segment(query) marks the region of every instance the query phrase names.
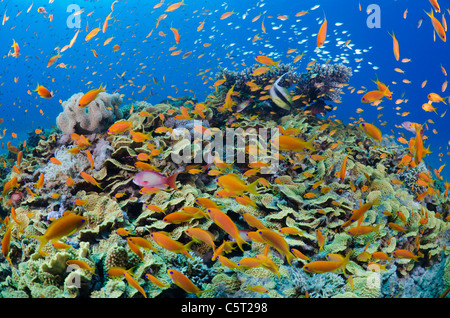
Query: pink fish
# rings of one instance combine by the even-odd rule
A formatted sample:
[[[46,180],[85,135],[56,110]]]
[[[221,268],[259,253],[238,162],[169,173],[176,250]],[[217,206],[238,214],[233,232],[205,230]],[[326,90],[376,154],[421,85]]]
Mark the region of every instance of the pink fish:
[[[156,171],[148,170],[144,170],[135,175],[133,181],[136,185],[149,188],[153,188],[164,189],[170,187],[176,190],[180,190],[176,186],[176,179],[179,172],[167,177],[160,173]]]
[[[240,112],[242,111],[248,106],[252,103],[253,103],[253,100],[251,99],[244,101],[237,105],[236,110],[236,112]]]
[[[415,134],[416,132],[415,128],[417,124],[418,123],[413,123],[409,121],[406,121],[402,123],[401,126],[408,131]],[[424,131],[424,129],[421,130],[421,135],[423,135]]]

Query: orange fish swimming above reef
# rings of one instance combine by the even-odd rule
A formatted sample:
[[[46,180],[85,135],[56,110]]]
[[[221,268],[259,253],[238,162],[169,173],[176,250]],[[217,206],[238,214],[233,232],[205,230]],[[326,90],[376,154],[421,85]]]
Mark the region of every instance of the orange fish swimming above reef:
[[[236,195],[242,195],[244,191],[257,195],[259,194],[256,190],[257,184],[259,183],[259,179],[250,184],[245,183],[239,176],[233,173],[229,173],[218,178],[216,182],[228,192],[232,192]]]
[[[33,91],[36,91],[42,98],[49,99],[53,97],[53,92],[51,92],[45,87],[41,85],[37,84],[37,88]]]
[[[113,135],[122,133],[132,128],[132,124],[131,121],[130,121],[120,120],[122,121],[118,121],[113,124],[108,128],[107,132],[109,135]]]
[[[302,151],[305,149],[312,150],[310,151],[315,151],[314,145],[314,141],[315,137],[313,137],[309,140],[308,141],[304,141],[303,139],[297,137],[286,135],[283,135],[276,137],[271,140],[271,144],[276,148],[277,148],[282,151],[295,151],[297,152]]]
[[[84,94],[81,98],[78,103],[78,107],[83,108],[81,107],[86,107],[89,103],[96,99],[99,93],[101,92],[105,92],[105,91],[101,84],[100,87],[97,89],[90,90],[90,91]]]
[[[378,142],[381,142],[382,140],[382,134],[379,128],[372,124],[364,122],[359,125],[360,128],[365,132],[367,136],[373,139]]]
[[[40,243],[38,251],[42,249],[47,242],[55,242],[59,240],[63,237],[71,235],[87,224],[87,220],[86,218],[71,212],[67,212],[63,216],[52,222],[42,236],[30,236],[37,239]]]

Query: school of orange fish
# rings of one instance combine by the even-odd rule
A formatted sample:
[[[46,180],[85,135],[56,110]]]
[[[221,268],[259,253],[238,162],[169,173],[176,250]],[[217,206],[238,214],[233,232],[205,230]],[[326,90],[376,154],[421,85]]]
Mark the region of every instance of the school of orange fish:
[[[266,178],[259,176],[252,182],[245,181],[260,174],[260,169],[267,163],[255,162],[249,164],[246,173],[242,174],[229,163],[223,162],[221,158],[215,158],[211,167],[189,166],[182,172],[194,176],[205,174],[216,178],[221,190],[215,194],[219,199],[196,198],[196,206],[184,206],[168,213],[156,205],[147,204],[146,208],[161,215],[164,222],[178,224],[200,219],[212,220],[230,239],[217,243],[216,235],[199,227],[188,228],[183,232],[192,239],[187,243],[171,239],[170,233],[159,231],[148,233],[146,238],[134,235],[132,229],[120,228],[114,231],[125,238],[128,248],[143,260],[143,250],[159,254],[162,249],[181,254],[190,259],[195,251],[191,248],[194,243],[208,245],[213,251],[212,260],[220,262],[222,266],[235,271],[244,271],[250,268],[263,267],[280,277],[279,265],[273,259],[274,252],[292,266],[299,260],[303,261],[303,270],[310,273],[340,272],[344,275],[351,259],[356,257],[350,249],[345,255],[327,253],[326,260],[309,261],[314,255],[307,256],[299,250],[290,247],[286,240],[287,236],[302,236],[302,232],[296,227],[270,228],[249,212],[241,216],[248,226],[247,232],[240,229],[234,220],[223,211],[220,198],[232,198],[240,205],[258,207],[258,201],[248,195],[258,196],[258,187],[270,188],[282,182],[277,178],[272,185]],[[16,266],[9,257],[11,240],[21,241],[23,233],[22,222],[15,214],[16,193],[35,197],[46,186],[42,172],[33,187],[24,187],[21,183],[21,164],[32,156],[24,145],[17,147],[8,142],[8,151],[14,155],[14,163],[4,161],[5,169],[11,167],[11,174],[3,185],[2,204],[10,213],[3,219],[2,232],[2,254],[12,267]],[[110,126],[106,135],[129,135],[134,141],[147,146],[151,154],[139,153],[136,158],[136,167],[145,174],[140,180],[136,175],[135,183],[142,187],[140,191],[141,195],[151,195],[160,191],[178,191],[177,180],[178,173],[168,177],[162,175],[146,161],[160,154],[160,150],[151,142],[153,133],[157,134],[174,133],[170,128],[162,126],[152,131],[134,132],[132,120],[120,120]],[[45,257],[42,248],[50,242],[55,249],[70,249],[71,245],[64,243],[65,238],[75,234],[88,223],[82,212],[66,211],[61,218],[50,221],[44,235],[32,237],[40,244],[36,251]],[[289,160],[282,154],[295,153],[297,164],[306,157],[318,162],[326,158],[316,153],[315,136],[305,140],[299,137],[302,132],[293,127],[279,127],[282,133],[273,142],[277,144],[281,153],[278,159]],[[399,173],[416,167],[431,152],[424,144],[424,124],[409,123],[404,128],[415,133],[408,141],[403,137],[398,138],[399,142],[407,145],[409,151],[401,159],[397,166]],[[367,235],[378,231],[381,224],[374,226],[361,225],[368,210],[380,204],[380,200],[365,203],[354,209],[341,226],[351,236]],[[426,191],[417,195],[416,202],[423,202],[427,196],[440,196],[447,199],[450,183],[444,182],[445,194],[433,185],[435,180],[444,180],[440,173],[446,164],[434,170],[434,180],[431,173],[419,172],[417,184],[426,188]],[[388,86],[377,78],[375,82],[377,89],[370,91],[364,89],[356,91],[363,95],[361,102],[379,106],[383,98],[392,99],[393,95]],[[417,262],[424,257],[417,243],[415,252],[404,249],[396,249],[390,256],[382,252],[376,252],[369,255],[358,255],[358,260],[363,258],[388,261],[395,258],[411,259]],[[169,268],[166,273],[172,282],[188,293],[200,295],[211,290],[203,290],[182,273],[174,268]],[[168,114],[178,120],[204,119],[206,110],[212,107],[207,103],[192,103],[192,109],[187,105],[180,107],[180,114],[174,111]],[[427,14],[439,39],[445,42],[447,27],[444,14],[436,0],[430,0],[433,10]],[[123,278],[146,298],[147,294],[133,273],[131,269],[115,267],[109,269],[107,275],[112,278]],[[86,25],[86,42],[92,40],[101,32],[106,33],[114,20],[114,9],[121,1],[115,0],[111,6],[111,11],[105,18],[102,26],[90,29]],[[89,148],[91,144],[86,135],[73,134],[71,153],[85,153],[93,168],[93,159]],[[364,132],[373,147],[379,146],[384,137],[381,130],[373,124],[359,120],[359,129]],[[344,160],[328,169],[339,182],[349,184],[352,190],[357,191],[355,186],[346,176],[349,151]],[[170,13],[189,3],[182,1],[165,5],[164,0],[153,7],[155,11],[165,9],[156,20],[155,30]],[[259,55],[254,59],[262,65],[253,73],[259,77],[279,65],[271,57]],[[224,93],[224,104],[210,111],[214,112],[233,112],[235,105],[233,98],[237,93],[232,88]],[[101,86],[84,94],[78,102],[78,107],[85,107],[97,98],[98,94],[106,91],[106,87]],[[58,53],[48,60],[47,67],[51,67],[75,44],[80,30],[78,30],[68,44],[58,49]],[[437,112],[432,103],[446,103],[445,98],[432,91],[422,109],[427,112]],[[316,45],[319,49],[326,43],[328,22],[325,16],[316,35]],[[331,190],[321,180],[312,186],[312,190],[304,195],[305,199],[317,197],[316,188],[324,195]],[[251,257],[244,255],[253,241],[265,245],[264,252]],[[171,48],[171,55],[177,56],[183,52],[177,46],[181,40],[180,31],[170,25],[176,45]],[[102,184],[91,174],[81,171],[80,178],[102,191]],[[67,265],[74,265],[95,274],[97,268],[89,266],[84,260],[67,260]],[[38,83],[35,92],[44,99],[54,98],[54,93]],[[315,229],[318,253],[324,250],[327,241],[319,229]],[[20,44],[14,40],[7,58],[21,58]],[[170,286],[149,273],[144,276],[154,285],[164,289]],[[400,46],[395,34],[391,33],[395,60],[400,61]],[[231,252],[236,253],[235,243],[242,252],[241,259],[237,263],[225,255]],[[391,222],[387,225],[394,231],[403,232],[408,231],[400,223]],[[249,291],[267,294],[269,290],[262,286],[246,286]],[[52,22],[53,16],[43,7],[38,7],[37,11]],[[223,20],[233,15],[235,11],[226,11],[217,18]],[[218,80],[211,87],[217,92],[224,80]],[[49,164],[62,165],[56,157],[49,157]],[[267,16],[261,22],[262,38],[267,31],[264,23]],[[407,224],[405,217],[398,211],[395,217]],[[71,178],[63,181],[70,187],[77,182]],[[196,31],[201,32],[205,26],[206,21],[201,21]],[[418,222],[426,227],[427,213]],[[448,223],[450,216],[442,214],[437,216]],[[293,64],[301,60],[304,54],[293,57]],[[319,130],[324,131],[333,125],[324,123]],[[8,22],[9,17],[5,11],[2,25]],[[294,16],[300,17],[311,12],[301,11]],[[150,113],[140,112],[139,117],[150,117]],[[391,179],[392,184],[401,185],[401,180]],[[107,45],[114,40],[110,36],[102,45]],[[120,44],[115,44],[112,51],[120,51]],[[183,54],[182,59],[191,57],[191,51]],[[81,208],[85,202],[78,200],[74,203]],[[289,17],[279,15],[277,19],[284,21]],[[253,23],[261,19],[261,14],[253,18]],[[198,127],[204,133],[210,132],[208,128]],[[114,198],[119,199],[125,193],[117,193]],[[169,115],[159,114],[162,121]],[[26,11],[35,10],[32,3]],[[349,86],[349,90],[353,93],[357,88]],[[60,194],[54,193],[51,198],[58,198]],[[96,50],[92,49],[93,56],[98,57]],[[63,63],[59,63],[58,67],[68,67]],[[36,134],[41,134],[42,130],[36,129]],[[159,31],[159,36],[164,37],[163,31]],[[442,65],[442,72],[446,75],[446,70]],[[421,242],[419,233],[416,241]],[[152,36],[153,28],[147,36]],[[345,47],[351,46],[347,40]],[[341,145],[337,142],[333,149]],[[143,84],[141,91],[147,89]],[[253,40],[260,39],[258,34]]]

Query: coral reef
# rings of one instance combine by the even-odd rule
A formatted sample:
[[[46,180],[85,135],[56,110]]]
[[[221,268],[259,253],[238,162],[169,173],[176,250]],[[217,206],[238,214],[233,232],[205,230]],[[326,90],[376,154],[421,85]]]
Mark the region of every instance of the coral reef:
[[[450,198],[442,189],[442,180],[424,165],[399,165],[408,151],[385,135],[382,143],[377,143],[356,126],[318,117],[308,107],[319,100],[338,100],[342,87],[352,72],[342,65],[314,65],[304,74],[296,74],[291,65],[280,64],[261,75],[253,75],[257,65],[240,72],[222,70],[218,79],[225,79],[204,102],[186,98],[154,105],[137,101],[124,112],[119,109],[121,97],[102,93],[84,109],[76,105],[82,94],[76,94],[63,104],[64,112],[56,119],[61,132],[46,133],[28,150],[12,155],[14,167],[4,171],[1,236],[5,248],[0,270],[2,297],[91,297],[95,298],[144,297],[293,297],[438,297],[450,284],[449,240]],[[287,73],[279,85],[287,88],[295,84],[290,94],[297,96],[289,113],[280,109],[276,112],[266,104],[269,88],[280,75]],[[232,128],[243,128],[229,136],[256,136],[258,148],[236,142],[211,149],[206,148]],[[83,226],[57,236],[52,231],[66,212],[83,216]],[[273,138],[282,136],[301,144],[310,141],[311,147],[296,148],[274,151]],[[251,98],[255,106],[241,110],[223,108],[224,103],[236,105]],[[132,181],[138,172],[152,170],[145,187]],[[120,113],[129,114],[122,122],[124,130],[106,133],[107,129],[121,117]],[[167,273],[171,269],[176,270],[193,284],[181,283]],[[277,134],[263,138],[260,128],[275,129]],[[45,236],[50,240],[39,250],[37,236]],[[170,176],[175,177],[175,186],[159,182]],[[196,237],[186,234],[192,228],[199,230]],[[261,153],[257,161],[250,161],[251,154]],[[131,273],[135,283],[123,275],[124,271]],[[262,171],[276,161],[269,174]],[[179,161],[174,160],[183,152],[188,153]],[[253,90],[248,81],[262,87]],[[236,160],[236,154],[242,154],[243,161]],[[151,175],[159,175],[158,184]],[[68,266],[74,261],[79,267]]]
[[[78,107],[78,103],[84,93],[79,93],[74,95],[66,101],[62,103],[63,110],[57,117],[56,121],[57,127],[61,130],[64,135],[71,135],[72,133],[83,134],[90,134],[105,131],[114,121],[122,118],[122,113],[118,110],[122,102],[122,99],[118,93],[112,94],[101,92],[97,98],[84,107]]]

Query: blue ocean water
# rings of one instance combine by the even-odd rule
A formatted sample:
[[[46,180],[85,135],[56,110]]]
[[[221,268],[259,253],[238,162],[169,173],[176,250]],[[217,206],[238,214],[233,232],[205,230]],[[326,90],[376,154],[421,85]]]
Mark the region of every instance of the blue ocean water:
[[[440,66],[450,70],[449,47],[438,37],[434,40],[432,22],[424,11],[430,12],[433,6],[427,1],[388,0],[378,1],[312,1],[267,0],[263,1],[203,1],[185,0],[183,5],[171,12],[164,12],[174,1],[166,1],[158,7],[159,1],[80,1],[2,0],[0,4],[0,50],[1,54],[0,83],[0,116],[4,120],[0,126],[4,153],[8,141],[17,146],[27,138],[27,133],[38,128],[47,129],[55,125],[56,116],[62,111],[61,102],[70,98],[73,94],[106,85],[108,93],[119,92],[127,103],[144,99],[151,103],[157,103],[168,97],[195,96],[201,101],[211,92],[215,74],[223,67],[238,71],[255,63],[255,55],[266,55],[283,63],[291,63],[296,56],[304,52],[304,57],[295,64],[298,72],[302,72],[310,61],[344,63],[353,68],[353,75],[348,84],[356,90],[346,89],[336,110],[327,114],[348,123],[361,117],[379,127],[385,136],[400,137],[402,133],[407,140],[414,135],[399,126],[402,122],[409,121],[427,125],[425,145],[433,152],[424,159],[435,169],[448,161],[450,128],[448,124],[447,104],[433,103],[438,113],[424,111],[421,106],[428,101],[427,95],[432,92],[447,96],[441,87],[447,79]],[[377,88],[373,82],[377,77],[393,91],[393,100],[384,99],[378,107],[362,103],[358,90],[372,90]],[[316,49],[316,35],[325,16],[328,22],[327,43],[320,49]],[[77,31],[80,31],[74,44],[61,53],[61,57],[51,66],[47,67],[48,60],[71,41]],[[111,16],[106,32],[101,31],[88,42],[84,38],[94,28],[101,27],[110,12]],[[51,99],[42,99],[34,90],[39,82],[55,94]],[[400,61],[395,60],[393,50],[392,31],[398,39],[400,48]],[[449,16],[448,7],[441,0],[441,14],[436,14],[439,20]],[[20,57],[10,56],[14,39],[20,47]],[[177,29],[181,40],[177,45],[170,27]],[[449,180],[450,167],[443,167],[444,180]],[[220,19],[225,12],[233,12],[228,18]],[[380,23],[373,29],[368,21]],[[307,11],[305,15],[297,17],[296,12]],[[163,14],[167,15],[157,26],[157,21]],[[418,29],[418,21],[423,18],[423,24]],[[120,49],[114,52],[113,45],[119,45]],[[45,8],[45,13],[37,12],[40,7]],[[203,30],[196,31],[203,21]],[[113,36],[110,44],[103,43]],[[79,10],[83,11],[78,15],[72,15]],[[350,39],[348,47],[343,46]],[[427,80],[426,87],[420,87]]]

